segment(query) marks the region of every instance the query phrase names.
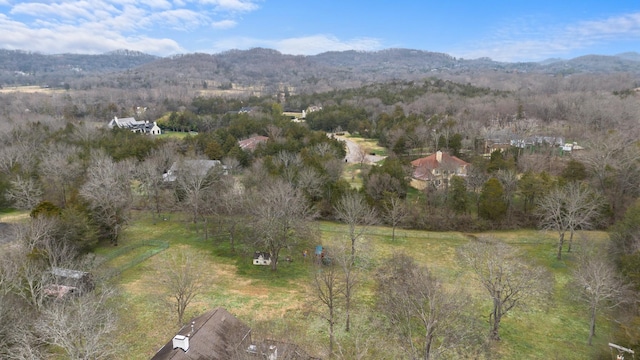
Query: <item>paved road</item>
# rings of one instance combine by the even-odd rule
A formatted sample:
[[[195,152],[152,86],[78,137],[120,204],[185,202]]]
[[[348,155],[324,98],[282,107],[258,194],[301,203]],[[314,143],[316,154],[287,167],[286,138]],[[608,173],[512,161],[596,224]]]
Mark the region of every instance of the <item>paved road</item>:
[[[360,152],[362,151],[359,145],[355,142],[349,139],[342,136],[336,136],[336,139],[343,141],[346,145],[347,149],[347,153],[345,158],[346,162],[351,163],[360,163]],[[384,159],[386,157],[384,156],[366,154],[364,163],[371,164],[375,163]]]

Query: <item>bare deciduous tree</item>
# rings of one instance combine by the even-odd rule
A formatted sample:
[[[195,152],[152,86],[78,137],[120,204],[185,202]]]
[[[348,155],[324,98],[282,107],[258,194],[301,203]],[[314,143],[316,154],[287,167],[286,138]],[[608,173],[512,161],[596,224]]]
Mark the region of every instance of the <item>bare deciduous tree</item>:
[[[462,294],[447,290],[443,284],[425,267],[420,267],[410,256],[403,254],[394,254],[391,258],[387,259],[379,270],[377,279],[378,285],[377,293],[380,308],[389,319],[391,327],[398,338],[399,342],[410,358],[430,359],[439,357],[456,350],[466,348],[473,337],[473,324],[465,320],[462,316],[467,305],[468,297]]]
[[[7,198],[14,203],[15,207],[22,210],[30,210],[36,206],[42,199],[43,192],[41,186],[32,177],[23,178],[19,175],[15,180],[11,181],[11,187],[7,193]]]
[[[579,154],[579,160],[585,164],[594,181],[596,189],[603,194],[607,201],[615,218],[620,218],[629,204],[638,197],[640,186],[640,151],[637,145],[637,136],[632,132],[625,133],[612,133],[605,136],[599,136],[588,144],[589,151]]]
[[[196,224],[201,216],[203,207],[211,200],[212,190],[214,186],[219,180],[222,175],[222,170],[221,166],[215,166],[210,169],[203,167],[202,161],[196,160],[186,160],[179,163],[178,168],[178,173],[176,177],[176,190],[184,195],[184,203],[191,213],[193,223]]]
[[[332,247],[330,255],[332,262],[336,264],[342,271],[342,293],[344,297],[345,325],[345,331],[350,333],[351,327],[351,317],[356,291],[361,282],[360,275],[363,269],[368,267],[370,263],[369,253],[367,252],[358,256],[357,261],[354,262],[351,255],[351,250],[349,246],[343,242],[335,241],[336,245]]]
[[[576,267],[573,272],[574,282],[572,285],[581,300],[585,302],[589,308],[590,323],[589,330],[588,344],[591,345],[596,332],[596,316],[598,311],[604,308],[613,308],[621,304],[626,299],[623,295],[627,292],[628,288],[619,277],[614,265],[602,253],[602,251],[594,251],[593,244],[588,244],[588,246],[583,246],[583,250],[578,257],[578,262]]]
[[[87,170],[87,180],[80,190],[80,195],[88,201],[94,219],[99,225],[102,237],[110,240],[112,244],[117,245],[123,228],[128,222],[131,203],[131,172],[132,166],[128,161],[115,162],[107,155],[103,153],[94,155],[91,166]]]
[[[117,329],[117,318],[115,312],[108,303],[113,296],[113,290],[102,289],[81,296],[51,303],[43,312],[36,324],[37,331],[42,337],[45,343],[56,346],[64,350],[69,359],[79,360],[88,359],[110,359],[118,349],[112,338]]]
[[[592,227],[599,210],[600,206],[597,195],[589,188],[584,185],[575,182],[571,182],[564,186],[554,189],[538,201],[538,214],[540,218],[540,227],[547,230],[554,230],[559,234],[557,259],[561,260],[566,233],[570,232],[570,243],[572,242],[575,231],[581,229],[588,229]]]
[[[362,236],[368,227],[377,223],[378,220],[376,211],[366,203],[365,199],[361,194],[354,192],[345,193],[334,208],[338,219],[346,223],[348,227],[349,239],[351,243],[351,262],[355,264],[356,248],[356,243]]]
[[[255,201],[252,211],[254,219],[253,224],[259,235],[256,241],[258,245],[269,251],[271,255],[271,269],[276,271],[280,251],[285,248],[290,248],[304,240],[310,240],[314,235],[309,225],[309,221],[315,217],[316,213],[309,205],[303,194],[288,183],[277,178],[268,182],[254,194]]]
[[[518,176],[516,172],[511,170],[498,170],[496,176],[501,183],[503,187],[505,200],[507,207],[507,220],[511,219],[513,198],[517,190],[518,180]]]
[[[357,144],[354,145],[356,146],[349,147],[349,151],[353,153],[350,155],[350,159],[351,158],[360,165],[360,168],[362,168],[367,159],[367,153],[368,155],[367,149],[366,149],[362,147]]]
[[[226,229],[228,232],[230,246],[232,252],[235,252],[236,240],[238,236],[238,229],[242,224],[246,222],[246,216],[249,212],[248,206],[248,196],[242,184],[236,181],[235,177],[225,177],[221,181],[227,184],[222,187],[216,202],[216,211],[218,215],[221,215],[220,220],[224,220],[226,224]]]
[[[481,167],[472,165],[469,170],[466,179],[468,187],[474,196],[476,207],[476,211],[479,211],[481,190],[484,184],[489,178],[488,174]]]
[[[142,193],[152,205],[154,216],[160,214],[163,200],[162,193],[163,184],[165,184],[163,174],[165,174],[173,163],[175,157],[174,153],[175,149],[172,145],[166,145],[154,150],[153,150],[149,157],[146,158],[144,162],[140,163],[136,168],[136,178],[140,181]]]
[[[548,292],[550,287],[548,274],[544,268],[528,265],[518,254],[514,249],[501,242],[474,239],[459,251],[459,257],[464,264],[468,266],[485,289],[492,301],[492,310],[489,316],[490,330],[490,340],[500,340],[499,331],[502,318],[510,311],[517,306],[521,306],[535,299],[541,300]]]
[[[298,187],[302,189],[307,195],[311,199],[316,199],[320,198],[323,192],[323,186],[326,181],[325,177],[321,175],[318,171],[311,167],[304,167],[299,171],[297,179]]]
[[[340,301],[340,295],[343,290],[343,284],[340,278],[340,273],[337,267],[332,264],[324,266],[320,266],[314,269],[314,296],[320,303],[325,310],[320,312],[320,316],[327,322],[329,329],[329,353],[332,358],[334,352],[335,334],[335,327],[338,308]]]
[[[409,210],[407,206],[405,201],[401,199],[397,196],[391,196],[383,203],[383,207],[384,211],[382,215],[387,224],[391,225],[392,229],[392,241],[396,240],[395,239],[395,231],[397,227],[405,221],[409,213]]]
[[[274,158],[274,162],[281,170],[283,177],[290,183],[294,183],[294,179],[297,177],[299,169],[303,166],[303,161],[302,156],[298,153],[289,152],[285,150],[278,152]]]
[[[176,312],[178,324],[182,325],[186,309],[196,296],[200,294],[203,288],[203,280],[202,273],[199,268],[199,262],[204,261],[191,252],[181,250],[180,252],[171,255],[166,264],[163,263],[157,270],[159,284],[163,289],[168,303]]]
[[[78,158],[79,149],[69,145],[65,146],[59,145],[53,146],[48,150],[47,156],[42,157],[39,168],[42,176],[47,179],[45,186],[51,194],[52,199],[59,199],[55,202],[60,206],[66,206],[69,194],[82,172],[81,165]]]

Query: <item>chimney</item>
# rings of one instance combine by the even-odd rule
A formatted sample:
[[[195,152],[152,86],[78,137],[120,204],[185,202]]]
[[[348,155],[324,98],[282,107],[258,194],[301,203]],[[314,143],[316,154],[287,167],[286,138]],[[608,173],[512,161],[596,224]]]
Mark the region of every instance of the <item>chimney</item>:
[[[179,348],[186,352],[189,350],[189,337],[182,335],[175,335],[172,342],[173,348],[174,349]]]
[[[441,151],[437,151],[436,154],[436,159],[438,163],[441,163],[442,161],[442,153]]]
[[[269,360],[277,360],[278,358],[278,354],[277,347],[274,345],[270,345],[269,348],[269,352],[267,358]]]

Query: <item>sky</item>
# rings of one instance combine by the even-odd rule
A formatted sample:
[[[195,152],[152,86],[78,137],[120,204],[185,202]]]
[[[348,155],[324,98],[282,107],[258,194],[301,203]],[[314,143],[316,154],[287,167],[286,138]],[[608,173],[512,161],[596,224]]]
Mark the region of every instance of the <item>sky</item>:
[[[25,1],[0,0],[0,48],[53,54],[68,53],[98,54],[121,49],[135,50],[160,56],[190,53],[217,53],[233,49],[268,48],[292,55],[314,55],[322,52],[351,50],[374,51],[392,48],[406,48],[445,53],[458,58],[473,59],[484,57],[507,62],[539,61],[551,58],[568,59],[588,54],[611,55],[632,51],[640,51],[640,0],[539,0],[535,1],[513,0],[411,0],[382,1],[328,0],[77,0],[68,1],[48,0]]]

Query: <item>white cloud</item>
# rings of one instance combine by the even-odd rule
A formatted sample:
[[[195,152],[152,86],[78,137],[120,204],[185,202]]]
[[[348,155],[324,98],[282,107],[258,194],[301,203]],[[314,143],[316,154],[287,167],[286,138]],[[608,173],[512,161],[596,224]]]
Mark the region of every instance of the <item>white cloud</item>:
[[[571,56],[575,52],[588,50],[592,46],[619,41],[640,41],[640,13],[630,13],[598,20],[583,21],[571,24],[559,25],[539,24],[533,27],[523,27],[520,22],[498,30],[491,39],[478,41],[475,45],[466,47],[473,50],[454,50],[449,53],[469,58],[488,57],[500,61],[532,61],[541,60],[552,57],[562,57]]]
[[[329,51],[362,50],[362,51],[379,50],[382,46],[381,42],[377,39],[369,38],[359,38],[343,41],[331,35],[314,35],[310,36],[284,39],[275,41],[274,46],[282,53],[298,55],[313,55],[324,52]]]
[[[92,12],[86,9],[88,3],[84,2],[67,2],[65,3],[54,3],[50,4],[40,3],[20,3],[15,5],[10,12],[12,14],[22,14],[37,17],[46,17],[50,16],[57,17],[61,17],[67,19],[76,19],[78,18],[89,19],[93,18]]]
[[[209,19],[200,13],[186,9],[175,9],[153,14],[148,18],[154,23],[162,23],[171,27],[172,29],[185,31],[194,29],[198,27],[209,23]]]
[[[127,37],[116,32],[99,27],[82,27],[63,25],[52,28],[41,28],[37,29],[29,28],[24,24],[8,19],[5,15],[0,15],[0,48],[36,51],[47,53],[61,53],[72,52],[94,54],[120,49],[131,49],[153,54],[163,55],[174,53],[184,52],[184,50],[178,43],[171,39],[161,38],[153,38],[145,36]]]
[[[157,9],[171,9],[172,7],[172,3],[166,0],[142,0],[141,3],[142,4],[149,6],[150,8]]]
[[[629,37],[636,38],[640,37],[640,13],[632,13],[619,16],[613,17],[598,21],[586,21],[567,27],[567,35],[574,36],[583,41],[596,41],[607,40],[612,38]]]
[[[216,10],[225,11],[244,12],[248,12],[256,10],[259,8],[255,1],[247,0],[200,0],[201,3],[206,4],[210,4],[214,5]]]
[[[219,21],[215,21],[211,23],[212,27],[219,29],[227,29],[235,27],[237,24],[237,22],[233,20],[223,20]]]
[[[311,36],[273,40],[274,39],[263,39],[240,37],[229,38],[216,41],[213,47],[213,52],[219,52],[234,49],[246,49],[258,47],[263,47],[275,49],[285,54],[298,55],[313,55],[329,51],[359,50],[366,51],[378,50],[382,48],[382,44],[378,39],[368,38],[359,38],[348,40],[341,40],[331,35],[324,35],[320,34]]]

